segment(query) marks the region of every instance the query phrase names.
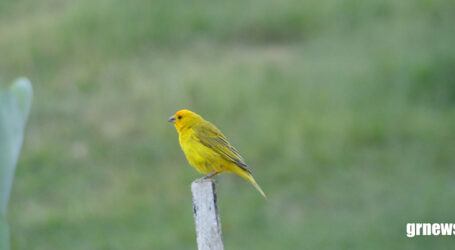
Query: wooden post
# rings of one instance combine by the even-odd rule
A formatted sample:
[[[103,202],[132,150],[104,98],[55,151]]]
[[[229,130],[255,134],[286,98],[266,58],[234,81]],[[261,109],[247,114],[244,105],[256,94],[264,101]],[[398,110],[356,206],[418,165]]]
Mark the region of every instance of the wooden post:
[[[215,186],[215,181],[209,178],[205,179],[200,179],[193,182],[191,186],[193,201],[193,209],[197,238],[198,250],[223,250],[222,234],[220,218],[219,217],[217,203],[217,198]]]

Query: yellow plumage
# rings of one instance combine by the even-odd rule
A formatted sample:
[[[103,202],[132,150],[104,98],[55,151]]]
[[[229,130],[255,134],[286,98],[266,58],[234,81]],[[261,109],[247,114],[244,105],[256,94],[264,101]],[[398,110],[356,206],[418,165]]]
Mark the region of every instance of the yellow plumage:
[[[244,160],[237,151],[227,140],[220,130],[197,114],[188,110],[180,110],[168,120],[173,122],[178,132],[180,145],[189,163],[201,173],[206,174],[206,177],[212,177],[217,174],[223,172],[231,172],[237,174],[248,181],[260,192],[262,196],[266,197],[264,193],[254,179]]]

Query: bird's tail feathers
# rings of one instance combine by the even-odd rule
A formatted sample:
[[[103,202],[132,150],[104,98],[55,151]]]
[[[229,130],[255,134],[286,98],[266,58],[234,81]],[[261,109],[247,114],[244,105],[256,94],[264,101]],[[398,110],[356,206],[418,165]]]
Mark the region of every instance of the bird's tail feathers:
[[[252,175],[248,172],[240,168],[238,168],[238,170],[234,172],[252,184],[259,192],[266,200],[267,198],[264,192],[261,188],[256,182]]]

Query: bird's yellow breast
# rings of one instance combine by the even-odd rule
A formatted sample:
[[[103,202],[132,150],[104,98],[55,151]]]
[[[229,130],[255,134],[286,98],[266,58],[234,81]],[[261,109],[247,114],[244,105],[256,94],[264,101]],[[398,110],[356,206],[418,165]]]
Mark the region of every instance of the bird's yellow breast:
[[[191,129],[187,129],[179,132],[179,141],[182,149],[189,163],[194,167],[200,172],[204,174],[207,174],[215,170],[218,172],[228,171],[227,167],[232,164],[231,163],[223,159],[220,155],[209,148],[200,143],[196,137],[194,131]]]

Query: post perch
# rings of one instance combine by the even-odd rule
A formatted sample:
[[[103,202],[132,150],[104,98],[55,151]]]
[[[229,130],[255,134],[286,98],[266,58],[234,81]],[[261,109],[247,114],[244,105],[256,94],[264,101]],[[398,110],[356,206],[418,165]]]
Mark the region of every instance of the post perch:
[[[208,178],[206,179],[199,179],[194,181],[191,186],[193,201],[193,209],[197,238],[198,250],[223,250],[222,234],[220,218],[218,213],[217,198],[215,186],[215,180]]]

